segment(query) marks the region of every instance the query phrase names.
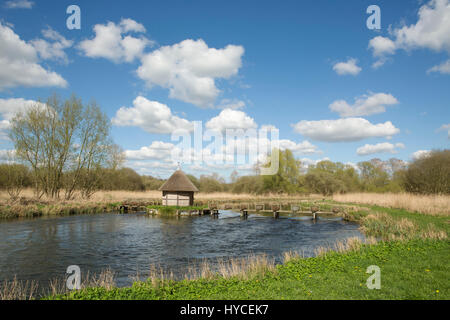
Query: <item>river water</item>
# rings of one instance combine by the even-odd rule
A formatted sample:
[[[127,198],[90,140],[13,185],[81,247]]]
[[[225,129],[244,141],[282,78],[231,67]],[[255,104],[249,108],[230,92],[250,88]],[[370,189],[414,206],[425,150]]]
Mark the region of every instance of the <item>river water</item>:
[[[111,214],[84,215],[26,220],[4,221],[0,222],[0,280],[11,279],[15,276],[20,280],[35,280],[45,285],[49,279],[64,278],[68,265],[78,265],[83,273],[98,273],[107,268],[116,272],[116,283],[120,286],[130,285],[133,281],[129,278],[137,273],[144,275],[151,265],[157,265],[178,274],[183,274],[189,266],[205,259],[215,262],[218,258],[243,257],[253,254],[266,254],[280,262],[282,253],[288,251],[296,251],[308,256],[313,256],[315,247],[332,245],[335,241],[355,236],[363,238],[357,224],[346,222],[338,218],[319,218],[315,223],[310,217],[292,216],[276,220],[269,216],[252,215],[246,220],[241,219],[239,213],[222,211],[218,220],[209,216],[170,218],[151,217],[141,213],[121,215]]]

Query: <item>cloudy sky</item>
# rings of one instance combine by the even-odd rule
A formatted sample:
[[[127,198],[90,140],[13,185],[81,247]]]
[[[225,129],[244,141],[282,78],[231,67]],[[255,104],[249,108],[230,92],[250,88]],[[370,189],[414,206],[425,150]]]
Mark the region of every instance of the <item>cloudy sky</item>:
[[[127,165],[143,173],[165,178],[178,165],[171,155],[178,142],[170,138],[175,129],[192,130],[196,121],[202,121],[204,130],[278,128],[280,147],[291,149],[306,165],[324,158],[351,164],[377,157],[384,160],[395,157],[408,161],[433,149],[449,148],[450,138],[450,0],[414,1],[264,1],[260,0],[232,1],[77,1],[81,11],[81,29],[69,30],[66,26],[68,1],[0,0],[0,157],[13,147],[7,136],[9,121],[18,110],[22,110],[39,98],[44,99],[55,92],[65,98],[75,93],[85,101],[95,99],[111,120],[113,139],[126,150]],[[224,165],[203,160],[195,163],[183,163],[183,170],[198,175],[216,171],[226,177],[236,167],[242,175],[248,173],[252,163],[233,165],[231,160]],[[381,30],[369,30],[366,25],[368,5],[377,4],[381,10]],[[205,158],[214,158],[206,148],[201,152]]]

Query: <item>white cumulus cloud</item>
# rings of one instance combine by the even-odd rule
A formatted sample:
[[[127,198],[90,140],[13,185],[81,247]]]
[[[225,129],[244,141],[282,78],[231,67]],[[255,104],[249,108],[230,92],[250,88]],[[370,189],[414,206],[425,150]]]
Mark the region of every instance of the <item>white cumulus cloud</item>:
[[[9,26],[0,23],[0,91],[8,88],[12,88],[20,86],[31,87],[43,87],[50,86],[67,87],[67,82],[58,74],[44,69],[39,63],[38,52],[33,45],[22,40]]]
[[[153,141],[150,146],[145,146],[137,150],[126,150],[125,155],[127,160],[159,160],[170,159],[173,148],[175,148],[174,144],[158,141]]]
[[[142,64],[137,71],[138,76],[145,81],[149,87],[157,85],[169,89],[170,97],[202,107],[209,107],[213,104],[220,91],[216,86],[215,79],[220,78],[227,79],[237,74],[242,65],[242,57],[245,49],[241,46],[229,45],[222,49],[209,48],[207,44],[202,40],[193,40],[189,39],[170,46],[164,46],[145,55],[142,59]]]
[[[98,24],[93,27],[95,34],[94,38],[81,41],[78,47],[83,53],[85,55],[92,58],[104,58],[112,61],[116,63],[124,62],[131,62],[143,56],[144,49],[148,46],[151,46],[155,43],[143,36],[135,37],[128,33],[141,33],[145,32],[145,27],[142,25],[131,19],[122,19],[120,23],[116,24],[112,22],[108,22],[106,25]]]
[[[345,119],[330,120],[308,121],[304,120],[293,125],[295,131],[313,140],[328,142],[335,142],[356,141],[374,137],[390,137],[401,132],[389,121],[384,123],[374,124],[363,118],[343,118]]]
[[[256,129],[257,125],[253,118],[249,116],[244,112],[239,110],[227,109],[223,109],[219,115],[211,119],[206,123],[205,127],[208,129],[218,131],[224,131],[227,129]]]
[[[133,102],[133,107],[121,107],[116,113],[116,114],[112,120],[112,123],[117,126],[134,126],[139,127],[150,133],[156,133],[169,134],[178,129],[182,129],[190,131],[193,127],[193,124],[187,120],[174,115],[171,110],[167,105],[154,101],[149,100],[139,95]]]
[[[11,120],[15,115],[16,113],[25,111],[29,108],[36,104],[37,102],[33,100],[26,100],[22,98],[14,98],[4,99],[0,98],[0,115],[3,119],[7,120]]]
[[[450,0],[431,0],[420,8],[418,14],[418,22],[409,26],[404,26],[398,29],[394,29],[393,33],[395,37],[396,47],[405,49],[428,48],[437,51],[446,50],[450,52],[450,37],[449,33],[450,27]]]
[[[421,159],[427,157],[431,154],[431,151],[429,150],[419,150],[415,152],[411,155],[411,156],[413,160],[416,160]]]
[[[8,134],[8,130],[10,126],[10,122],[6,120],[0,120],[0,140],[9,140]]]
[[[384,143],[380,143],[373,145],[367,144],[357,149],[357,154],[361,156],[370,155],[380,153],[389,153],[394,154],[398,153],[398,149],[401,148],[401,149],[405,148],[405,145],[401,143],[393,144],[386,142]]]
[[[4,6],[9,9],[32,9],[34,2],[27,0],[8,0],[10,1],[6,1]]]
[[[432,67],[427,71],[428,73],[437,72],[443,74],[450,74],[450,59],[438,65]]]
[[[281,150],[289,149],[290,150],[294,153],[299,154],[317,154],[322,153],[318,148],[318,147],[312,144],[308,141],[306,140],[302,142],[298,143],[295,142],[291,140],[283,139],[278,141]]]
[[[239,109],[244,108],[246,104],[245,103],[244,101],[235,99],[222,99],[217,107],[217,108],[222,109]]]
[[[450,0],[432,0],[420,7],[418,14],[418,19],[416,23],[391,30],[392,39],[387,37],[377,36],[370,40],[369,44],[369,48],[373,50],[373,55],[379,59],[372,66],[378,67],[384,64],[387,55],[394,54],[397,49],[411,50],[425,48],[430,49],[437,52],[442,51],[450,52]],[[433,71],[440,71],[438,65]],[[444,62],[443,67],[446,71]]]
[[[356,99],[354,104],[350,105],[344,100],[340,100],[334,101],[329,107],[331,111],[338,112],[341,117],[351,117],[366,116],[379,113],[382,113],[386,111],[385,107],[389,105],[394,105],[399,103],[397,99],[390,94],[382,93],[374,93],[369,95],[365,95]]]
[[[71,47],[73,45],[73,41],[67,39],[60,34],[56,31],[49,27],[41,32],[47,40],[43,39],[35,39],[30,42],[37,51],[39,55],[42,59],[48,59],[59,60],[67,64],[68,59],[66,54],[64,50]]]
[[[24,112],[29,108],[37,104],[44,105],[40,103],[33,100],[26,100],[22,98],[14,98],[4,99],[0,98],[0,140],[9,140],[7,132],[10,127],[10,120],[19,112]]]
[[[378,36],[376,36],[369,41],[369,48],[373,50],[373,54],[375,57],[379,57],[387,54],[391,54],[395,53],[396,47],[395,42],[390,39],[386,37]]]
[[[357,60],[353,58],[349,58],[346,62],[339,62],[335,64],[334,63],[333,69],[337,74],[342,75],[356,75],[360,73],[362,69],[361,67],[357,66]]]

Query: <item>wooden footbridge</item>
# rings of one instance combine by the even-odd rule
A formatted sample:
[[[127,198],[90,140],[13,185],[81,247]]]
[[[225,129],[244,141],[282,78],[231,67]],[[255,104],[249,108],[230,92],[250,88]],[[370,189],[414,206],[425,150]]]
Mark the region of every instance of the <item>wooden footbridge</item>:
[[[250,213],[259,213],[272,214],[274,219],[278,219],[281,214],[296,214],[311,215],[315,221],[319,215],[338,215],[343,209],[339,207],[334,207],[329,211],[321,209],[319,205],[314,205],[307,208],[304,207],[300,204],[281,204],[249,203],[227,204],[218,204],[209,202],[207,207],[201,210],[200,215],[211,215],[214,217],[218,217],[220,213],[220,210],[230,210],[239,211],[242,217],[247,218]]]
[[[199,201],[194,205],[204,208],[196,210],[190,210],[186,212],[182,210],[178,210],[177,215],[211,215],[214,219],[219,216],[221,210],[227,210],[239,212],[245,220],[251,213],[271,214],[277,220],[281,214],[289,214],[310,215],[315,221],[319,215],[338,215],[345,210],[344,206],[339,206],[332,207],[315,202],[303,201],[302,200],[295,202],[269,202],[265,203],[257,202],[244,202],[240,201],[234,202],[225,202],[211,201],[207,202]],[[117,207],[116,210],[123,213],[141,211],[148,211],[147,206],[152,205],[161,205],[160,200],[152,201],[130,201]]]

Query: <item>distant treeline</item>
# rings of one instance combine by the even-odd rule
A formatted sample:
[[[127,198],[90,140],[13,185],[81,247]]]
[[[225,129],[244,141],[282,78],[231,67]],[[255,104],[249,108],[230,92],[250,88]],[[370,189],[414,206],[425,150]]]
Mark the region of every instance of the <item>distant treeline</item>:
[[[203,175],[198,178],[192,175],[187,176],[201,192],[224,192],[257,194],[272,193],[302,194],[317,193],[325,195],[331,195],[336,193],[359,192],[406,192],[426,194],[450,194],[450,150],[434,151],[428,156],[413,162],[408,165],[402,161],[394,158],[387,161],[382,161],[378,159],[358,163],[357,168],[337,162],[323,161],[311,166],[303,172],[300,161],[296,160],[289,150],[280,151],[280,165],[278,173],[272,176],[265,176],[255,175],[239,177],[237,172],[232,172],[229,183],[217,174]],[[144,175],[140,175],[130,168],[103,168],[98,170],[96,174],[102,178],[97,181],[95,190],[123,190],[136,191],[157,190],[166,180]],[[27,166],[15,164],[0,164],[0,188],[5,189],[18,184],[23,187],[34,187],[33,175]]]
[[[293,194],[297,193],[308,194],[312,193],[330,195],[337,193],[358,192],[407,192],[425,194],[450,194],[450,150],[434,151],[427,156],[408,164],[401,160],[393,158],[387,161],[376,159],[358,163],[356,167],[332,161],[322,161],[303,170],[301,162],[295,158],[290,150],[279,151],[279,169],[277,175],[267,176],[255,175],[239,177],[237,172],[233,172],[230,177],[231,183],[227,183],[216,174],[208,176],[202,176],[198,179],[191,175],[187,175],[201,192],[224,192],[257,194],[272,193],[278,193]]]
[[[10,153],[8,164],[0,164],[0,188],[7,190],[13,200],[18,198],[23,188],[32,186],[36,197],[40,198],[44,195],[50,198],[71,200],[78,193],[84,198],[88,198],[98,190],[122,190],[141,191],[158,189],[165,181],[149,176],[141,176],[129,168],[122,168],[125,159],[123,150],[113,142],[110,133],[110,120],[100,109],[95,101],[85,104],[75,96],[63,101],[55,94],[44,103],[38,102],[19,113],[11,120],[9,136],[14,145],[15,152]],[[235,171],[231,174],[229,183],[217,174],[203,175],[198,178],[188,175],[201,192],[226,192],[260,194],[269,193],[302,194],[317,193],[326,195],[349,192],[399,192],[403,191],[427,194],[450,194],[450,150],[434,151],[430,154],[409,164],[394,158],[387,161],[376,159],[358,163],[356,167],[337,162],[323,161],[308,167],[306,171],[300,161],[296,159],[290,150],[273,150],[279,153],[279,171],[273,176],[260,176],[256,168],[254,175],[241,176]]]

